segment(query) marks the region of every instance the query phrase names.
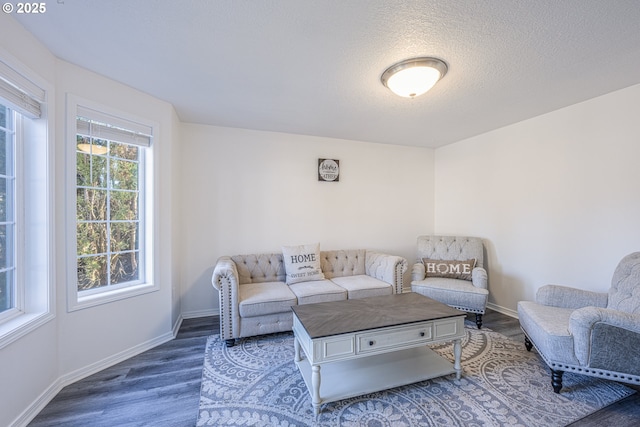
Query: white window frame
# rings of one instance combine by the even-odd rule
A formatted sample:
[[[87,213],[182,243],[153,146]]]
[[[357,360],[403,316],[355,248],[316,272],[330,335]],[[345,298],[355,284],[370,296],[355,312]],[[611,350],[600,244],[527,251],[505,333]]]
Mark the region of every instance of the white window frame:
[[[5,311],[0,318],[0,349],[32,331],[55,317],[55,297],[53,257],[53,187],[53,158],[49,138],[52,133],[52,127],[48,119],[50,109],[46,100],[54,93],[50,87],[4,51],[0,50],[0,96],[2,104],[17,112],[14,129],[15,223],[15,285],[16,299],[14,308]]]
[[[18,235],[18,225],[21,221],[17,220],[22,217],[22,192],[20,188],[22,181],[22,177],[18,175],[22,172],[23,159],[21,155],[22,150],[18,151],[22,145],[15,141],[21,141],[21,115],[13,110],[9,105],[5,105],[5,100],[0,97],[0,104],[8,108],[7,123],[7,127],[3,130],[11,139],[10,153],[12,166],[9,174],[13,179],[7,191],[10,197],[7,201],[7,208],[13,212],[10,214],[11,220],[7,222],[13,222],[13,228],[11,232],[7,232],[7,255],[11,260],[11,270],[13,270],[13,287],[12,294],[14,301],[13,307],[0,312],[0,323],[5,322],[21,314],[24,309],[24,293],[21,278],[17,277],[21,271],[19,260],[21,251],[17,243],[21,239]]]
[[[77,264],[77,231],[76,211],[77,207],[76,190],[76,154],[77,116],[85,116],[91,111],[94,119],[116,125],[122,124],[125,129],[139,130],[134,126],[138,123],[140,131],[148,129],[151,137],[156,133],[157,124],[130,114],[68,93],[67,99],[66,178],[67,204],[66,208],[67,268],[67,310],[71,312],[160,290],[154,278],[154,219],[155,193],[154,189],[153,142],[150,147],[140,147],[144,152],[141,157],[139,174],[143,175],[140,180],[144,206],[140,205],[140,234],[144,233],[141,239],[140,254],[141,268],[140,279],[120,285],[113,285],[86,291],[78,291]]]

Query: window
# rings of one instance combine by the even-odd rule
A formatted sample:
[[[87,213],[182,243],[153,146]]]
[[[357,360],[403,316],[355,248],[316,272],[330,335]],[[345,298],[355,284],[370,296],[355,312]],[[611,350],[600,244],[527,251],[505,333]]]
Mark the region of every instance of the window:
[[[15,261],[16,257],[15,244],[15,233],[16,229],[15,214],[15,171],[14,158],[15,154],[14,133],[14,114],[7,106],[0,104],[0,316],[6,317],[19,305],[16,299],[17,292],[15,276],[16,270]]]
[[[53,307],[52,250],[52,180],[50,176],[52,168],[48,136],[49,128],[47,117],[46,91],[25,74],[15,70],[24,68],[15,61],[11,61],[12,67],[4,58],[0,58],[0,349],[54,317]]]
[[[155,289],[151,279],[151,247],[152,234],[147,231],[152,229],[151,153],[152,127],[105,112],[97,107],[89,107],[75,103],[75,133],[72,149],[75,167],[73,217],[74,245],[73,256],[75,262],[73,283],[75,288],[70,292],[70,309],[81,308],[114,300]]]

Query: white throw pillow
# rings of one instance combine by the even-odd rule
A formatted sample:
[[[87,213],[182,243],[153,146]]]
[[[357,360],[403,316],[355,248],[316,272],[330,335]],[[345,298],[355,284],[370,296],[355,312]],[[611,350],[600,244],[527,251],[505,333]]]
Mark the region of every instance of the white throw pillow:
[[[282,249],[286,273],[286,284],[292,284],[307,281],[323,280],[325,277],[321,270],[320,253],[320,245],[319,244],[313,244],[294,246],[283,246]]]

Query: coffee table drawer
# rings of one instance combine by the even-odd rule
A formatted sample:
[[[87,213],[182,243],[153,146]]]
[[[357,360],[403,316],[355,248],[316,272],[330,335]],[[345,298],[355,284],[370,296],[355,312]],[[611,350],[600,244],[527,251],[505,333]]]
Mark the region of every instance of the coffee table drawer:
[[[457,319],[447,319],[436,321],[434,323],[434,339],[438,340],[456,336],[459,336],[464,330],[464,318],[459,318]]]
[[[360,334],[356,336],[358,354],[378,351],[389,348],[395,348],[418,343],[432,341],[433,337],[433,322],[418,325],[414,325],[383,330],[375,332]]]
[[[316,347],[314,354],[318,356],[318,361],[327,361],[338,358],[346,358],[356,354],[353,335],[348,335],[344,336],[340,336],[327,338],[319,340],[315,343]]]

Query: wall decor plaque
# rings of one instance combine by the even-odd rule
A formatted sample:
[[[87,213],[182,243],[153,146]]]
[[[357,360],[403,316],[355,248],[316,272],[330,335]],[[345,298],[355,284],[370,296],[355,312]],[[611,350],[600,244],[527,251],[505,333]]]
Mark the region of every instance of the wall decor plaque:
[[[318,181],[331,182],[338,182],[339,180],[340,169],[339,168],[339,160],[335,159],[318,159]]]

